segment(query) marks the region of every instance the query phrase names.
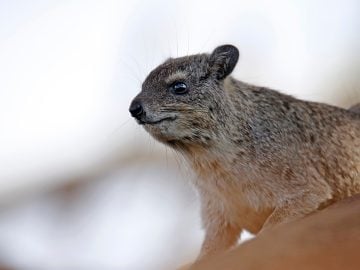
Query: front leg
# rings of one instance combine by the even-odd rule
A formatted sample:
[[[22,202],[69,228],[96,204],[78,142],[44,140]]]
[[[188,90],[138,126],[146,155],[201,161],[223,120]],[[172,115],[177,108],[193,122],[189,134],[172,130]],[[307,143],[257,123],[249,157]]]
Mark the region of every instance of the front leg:
[[[214,254],[224,252],[235,246],[239,237],[241,232],[241,228],[230,224],[223,211],[219,209],[220,202],[212,202],[202,199],[202,219],[205,230],[205,238],[202,245],[200,253],[196,261],[198,261]],[[177,270],[186,270],[191,269],[192,264],[186,264]]]
[[[241,229],[231,226],[230,224],[214,222],[206,228],[205,237],[198,260],[216,253],[224,252],[228,250],[236,245],[241,232]]]
[[[198,260],[210,255],[229,250],[232,247],[236,245],[241,232],[242,228],[236,225],[231,223],[228,215],[221,202],[216,201],[215,199],[209,200],[202,198],[202,218],[205,230],[205,237]]]

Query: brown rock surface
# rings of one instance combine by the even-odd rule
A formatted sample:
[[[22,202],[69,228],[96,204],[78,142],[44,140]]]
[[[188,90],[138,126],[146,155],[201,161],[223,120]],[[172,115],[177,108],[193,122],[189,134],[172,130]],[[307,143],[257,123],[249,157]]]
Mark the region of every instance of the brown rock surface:
[[[249,241],[229,252],[221,255],[215,256],[192,267],[193,270],[205,270],[222,269],[231,270],[235,269],[248,270],[315,270],[321,269],[332,270],[338,269],[345,270],[360,270],[360,194],[333,205],[319,212],[310,215],[300,220],[277,226],[264,232],[254,239]]]

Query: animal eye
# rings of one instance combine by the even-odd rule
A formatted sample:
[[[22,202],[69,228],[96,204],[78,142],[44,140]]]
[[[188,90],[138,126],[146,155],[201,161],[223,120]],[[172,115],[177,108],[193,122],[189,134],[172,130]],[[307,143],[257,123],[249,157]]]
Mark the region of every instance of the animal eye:
[[[176,82],[172,84],[171,87],[172,92],[177,95],[182,95],[187,93],[188,91],[187,85],[185,83],[181,82]]]

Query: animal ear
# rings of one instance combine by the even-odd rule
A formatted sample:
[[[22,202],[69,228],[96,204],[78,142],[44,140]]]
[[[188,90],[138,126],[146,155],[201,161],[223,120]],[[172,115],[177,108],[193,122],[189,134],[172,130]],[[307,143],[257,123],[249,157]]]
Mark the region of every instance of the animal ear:
[[[239,58],[239,52],[237,48],[235,46],[231,45],[223,45],[218,47],[214,50],[210,56],[210,63],[211,71],[215,74],[216,78],[220,80],[225,78],[232,72],[236,65]]]

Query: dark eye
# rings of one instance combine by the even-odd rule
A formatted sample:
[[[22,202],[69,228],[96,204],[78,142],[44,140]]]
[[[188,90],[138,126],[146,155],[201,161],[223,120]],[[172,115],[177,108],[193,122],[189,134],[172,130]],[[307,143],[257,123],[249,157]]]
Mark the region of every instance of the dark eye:
[[[187,93],[188,91],[187,85],[185,83],[181,82],[176,82],[172,84],[171,87],[172,92],[177,95],[182,95]]]

